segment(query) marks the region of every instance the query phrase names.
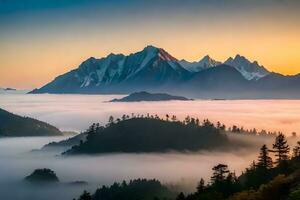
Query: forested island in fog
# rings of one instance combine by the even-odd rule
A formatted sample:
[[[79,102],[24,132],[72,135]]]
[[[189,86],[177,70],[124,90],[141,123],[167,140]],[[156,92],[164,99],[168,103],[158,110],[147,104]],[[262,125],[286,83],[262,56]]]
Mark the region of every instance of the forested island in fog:
[[[217,127],[207,119],[202,122],[197,119],[188,117],[182,122],[177,120],[176,116],[169,116],[167,115],[165,120],[160,118],[157,116],[138,116],[130,118],[129,116],[123,115],[122,119],[115,120],[112,116],[109,119],[109,123],[105,126],[101,126],[98,124],[93,124],[86,132],[87,136],[86,141],[81,140],[79,144],[74,146],[63,154],[71,155],[72,154],[84,154],[107,153],[121,152],[125,153],[148,152],[184,151],[195,151],[203,149],[207,150],[212,149],[231,148],[231,142],[223,132],[226,125],[219,124]],[[240,144],[234,144],[237,146]]]
[[[113,102],[130,102],[149,101],[165,101],[176,100],[185,101],[192,100],[185,97],[180,96],[176,96],[170,95],[166,93],[151,93],[143,91],[142,92],[138,92],[132,93],[129,95],[119,99],[114,99],[110,101]]]
[[[107,125],[102,126],[98,123],[94,123],[84,132],[74,137],[67,140],[46,145],[44,149],[50,147],[71,146],[73,147],[62,154],[66,155],[87,154],[112,153],[130,153],[153,152],[160,152],[177,151],[182,152],[189,151],[210,150],[235,149],[252,146],[254,144],[237,139],[236,140],[230,139],[228,134],[244,135],[270,137],[274,137],[281,132],[268,132],[264,130],[258,131],[255,129],[247,130],[242,127],[235,126],[227,127],[219,122],[215,124],[206,119],[201,122],[199,119],[188,116],[182,121],[178,120],[175,114],[171,116],[167,114],[165,118],[161,118],[157,115],[131,115],[124,115],[120,118],[115,119],[110,115]]]

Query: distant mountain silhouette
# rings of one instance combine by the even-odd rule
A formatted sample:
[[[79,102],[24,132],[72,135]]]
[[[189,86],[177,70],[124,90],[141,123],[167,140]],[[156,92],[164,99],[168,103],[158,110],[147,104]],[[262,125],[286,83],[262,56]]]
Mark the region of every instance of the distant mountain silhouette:
[[[139,92],[133,93],[127,96],[120,99],[114,99],[110,101],[113,102],[131,102],[148,101],[162,101],[177,100],[186,101],[191,100],[184,97],[178,96],[174,96],[164,93],[150,93],[143,91],[141,92]]]
[[[8,112],[2,109],[0,109],[0,136],[15,136],[13,137],[20,136],[55,136],[64,134],[61,131],[55,127],[44,122],[39,121],[28,117],[22,117]]]
[[[80,144],[80,141],[85,141],[86,139],[87,134],[84,132],[85,133],[81,133],[77,135],[76,135],[64,140],[56,142],[51,142],[45,145],[39,150],[34,150],[35,152],[38,151],[47,151],[51,150],[60,151],[64,151],[73,146],[76,145]]]
[[[98,59],[92,57],[83,62],[78,68],[71,71],[56,78],[51,82],[40,88],[32,91],[29,93],[57,93],[106,94],[126,94],[138,91],[147,91],[157,93],[170,93],[178,95],[188,95],[195,98],[300,98],[299,85],[298,83],[299,75],[291,76],[286,76],[269,72],[266,68],[260,65],[256,61],[252,62],[243,56],[237,55],[233,58],[228,58],[223,64],[215,60],[208,56],[206,56],[198,62],[190,62],[183,60],[179,61],[163,49],[152,46],[147,46],[142,51],[125,56],[122,54],[111,54],[104,58]]]

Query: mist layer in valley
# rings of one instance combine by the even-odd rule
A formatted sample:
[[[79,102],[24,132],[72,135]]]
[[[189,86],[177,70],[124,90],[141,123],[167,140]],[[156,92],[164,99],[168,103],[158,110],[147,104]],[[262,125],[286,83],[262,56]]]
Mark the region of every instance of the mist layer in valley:
[[[59,156],[51,152],[38,154],[30,151],[33,149],[37,149],[50,142],[65,139],[65,137],[28,137],[26,138],[1,138],[0,141],[0,199],[23,199],[44,200],[53,199],[53,194],[57,195],[55,199],[71,199],[80,195],[83,190],[93,191],[104,184],[109,185],[116,181],[128,180],[136,178],[154,178],[159,180],[164,184],[187,191],[194,191],[197,182],[202,177],[208,180],[211,174],[211,168],[218,163],[226,163],[238,174],[248,166],[252,160],[256,158],[258,151],[247,149],[242,150],[238,153],[234,152],[211,152],[203,151],[195,153],[180,153],[172,152],[164,154],[109,154],[93,156],[77,156],[67,157]],[[55,171],[60,181],[59,185],[41,186],[36,186],[25,183],[23,179],[37,168],[49,168]],[[69,183],[75,181],[87,181],[89,185],[81,185],[73,186]]]
[[[89,125],[94,122],[100,122],[102,125],[107,123],[108,116],[120,117],[124,114],[132,115],[130,113],[141,114],[157,114],[164,117],[166,114],[175,115],[180,119],[184,119],[187,115],[201,119],[207,118],[213,122],[219,121],[229,126],[235,125],[249,129],[255,128],[259,130],[264,129],[270,131],[281,131],[287,134],[300,130],[300,105],[299,100],[198,100],[186,102],[182,101],[154,102],[137,102],[131,103],[117,102],[112,103],[106,102],[116,98],[124,97],[119,95],[54,95],[46,94],[36,95],[14,94],[2,94],[0,100],[0,107],[14,113],[24,116],[24,115],[44,121],[56,126],[62,130],[66,130],[81,131],[86,130]]]
[[[250,144],[248,148],[239,149],[239,151],[218,152],[204,151],[189,153],[180,153],[172,152],[161,154],[107,154],[91,156],[73,156],[69,157],[59,156],[60,152],[35,153],[30,150],[39,149],[50,142],[66,139],[66,137],[52,137],[0,138],[0,199],[13,199],[20,200],[24,199],[43,200],[53,199],[53,193],[58,200],[72,199],[79,196],[84,189],[94,193],[96,188],[104,184],[109,185],[116,181],[128,180],[138,178],[154,178],[169,186],[189,192],[194,190],[197,182],[202,178],[208,180],[211,175],[213,166],[219,163],[229,164],[229,169],[239,174],[257,158],[259,147],[264,143],[270,146],[274,139],[273,137],[259,137],[231,134],[229,139]],[[278,100],[230,101],[207,101],[198,100],[186,103],[177,101],[163,102],[117,103],[107,103],[110,99],[122,97],[114,95],[107,96],[99,95],[39,95],[5,94],[0,97],[0,107],[17,114],[33,117],[55,125],[62,130],[70,130],[83,131],[95,121],[105,125],[110,114],[117,117],[123,114],[157,114],[163,116],[167,114],[174,114],[181,119],[188,115],[202,119],[207,118],[215,122],[220,121],[228,126],[235,125],[251,128],[264,129],[272,131],[283,131],[288,134],[300,128],[300,121],[298,117],[300,113],[299,101]],[[43,186],[36,186],[25,183],[23,179],[38,168],[49,168],[55,171],[60,181],[59,185]],[[89,185],[69,185],[74,181],[87,181]],[[300,138],[287,138],[291,143],[295,142]]]

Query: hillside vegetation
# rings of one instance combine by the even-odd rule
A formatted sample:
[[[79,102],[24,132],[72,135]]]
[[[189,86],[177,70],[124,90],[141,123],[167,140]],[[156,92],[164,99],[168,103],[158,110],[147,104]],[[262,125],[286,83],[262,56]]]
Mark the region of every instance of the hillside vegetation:
[[[79,145],[75,145],[64,154],[86,154],[103,153],[124,152],[128,153],[133,152],[164,152],[173,150],[178,151],[195,151],[203,149],[212,149],[229,148],[231,145],[230,141],[223,132],[225,127],[217,127],[208,120],[201,122],[197,119],[188,117],[182,122],[177,120],[175,116],[171,117],[167,116],[166,120],[161,119],[157,116],[150,116],[144,117],[142,116],[129,118],[129,116],[124,116],[120,119],[114,120],[112,116],[109,120],[109,123],[104,127],[94,123],[87,131],[87,136],[86,141],[81,141]]]
[[[57,128],[44,122],[34,119],[27,117],[22,117],[11,113],[4,110],[0,108],[0,136],[12,136],[16,137],[25,136],[55,136],[62,135],[62,132]]]

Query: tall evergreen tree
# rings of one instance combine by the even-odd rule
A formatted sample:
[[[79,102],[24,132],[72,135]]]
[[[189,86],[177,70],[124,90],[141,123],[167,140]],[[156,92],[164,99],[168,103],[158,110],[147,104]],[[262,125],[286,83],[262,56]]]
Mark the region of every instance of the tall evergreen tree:
[[[298,141],[296,145],[293,149],[293,157],[300,157],[300,141]]]
[[[274,152],[276,157],[276,164],[280,164],[283,161],[288,160],[289,156],[290,147],[289,146],[285,137],[281,132],[277,137],[276,136],[275,143],[273,145],[273,150],[270,151],[273,152]]]
[[[203,192],[205,189],[205,182],[203,178],[201,178],[200,181],[197,186],[197,191],[199,194]]]
[[[176,200],[185,200],[185,196],[182,192],[177,196]]]
[[[92,200],[92,196],[90,195],[91,194],[86,191],[85,190],[81,196],[80,196],[78,200]]]
[[[269,151],[266,145],[263,145],[260,150],[260,154],[258,158],[258,163],[256,164],[260,167],[262,167],[266,169],[269,169],[273,167],[273,163],[272,159],[269,155]]]
[[[113,124],[114,122],[114,117],[112,116],[110,116],[108,121],[109,125]]]
[[[213,172],[213,176],[211,178],[212,183],[216,183],[219,182],[224,181],[228,174],[229,173],[228,166],[224,164],[218,164],[218,165],[212,168]]]

